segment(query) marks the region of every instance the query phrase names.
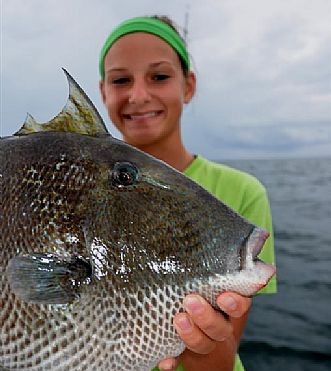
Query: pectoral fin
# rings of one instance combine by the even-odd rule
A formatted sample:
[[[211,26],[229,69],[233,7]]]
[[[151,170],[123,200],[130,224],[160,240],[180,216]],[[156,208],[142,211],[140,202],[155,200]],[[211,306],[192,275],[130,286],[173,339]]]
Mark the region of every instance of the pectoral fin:
[[[14,257],[9,262],[6,273],[12,291],[22,300],[28,302],[42,304],[65,304],[73,302],[79,296],[81,285],[89,283],[92,273],[92,269],[89,263],[81,257],[63,258],[54,254],[44,254],[36,253],[34,254]]]

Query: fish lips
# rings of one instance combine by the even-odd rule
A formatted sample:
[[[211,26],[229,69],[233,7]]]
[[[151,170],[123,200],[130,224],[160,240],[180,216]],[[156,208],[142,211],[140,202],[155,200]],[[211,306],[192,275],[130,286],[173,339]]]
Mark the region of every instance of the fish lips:
[[[253,269],[256,264],[261,265],[261,264],[267,267],[272,267],[268,268],[271,277],[275,272],[275,267],[271,265],[263,263],[258,257],[258,256],[261,251],[263,247],[265,242],[269,236],[269,232],[255,226],[252,231],[247,238],[243,244],[240,250],[241,264],[241,270],[249,269]]]

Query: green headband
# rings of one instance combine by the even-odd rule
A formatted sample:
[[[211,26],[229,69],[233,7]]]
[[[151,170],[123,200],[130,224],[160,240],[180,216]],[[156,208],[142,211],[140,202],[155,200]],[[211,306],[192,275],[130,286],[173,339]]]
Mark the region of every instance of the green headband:
[[[146,32],[158,36],[168,43],[179,55],[188,71],[190,68],[190,63],[188,53],[185,44],[179,35],[169,25],[158,19],[147,17],[137,17],[125,21],[112,31],[112,32],[108,37],[101,50],[99,62],[99,70],[102,80],[105,78],[104,61],[106,54],[115,41],[124,35],[136,32]]]

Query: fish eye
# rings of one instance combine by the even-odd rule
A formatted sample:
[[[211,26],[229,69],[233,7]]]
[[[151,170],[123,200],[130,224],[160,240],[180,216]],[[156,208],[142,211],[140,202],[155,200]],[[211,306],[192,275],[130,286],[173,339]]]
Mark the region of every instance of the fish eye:
[[[111,177],[112,183],[119,187],[124,187],[129,186],[135,184],[138,179],[138,170],[134,164],[127,162],[117,162],[114,166],[113,171],[112,169]]]

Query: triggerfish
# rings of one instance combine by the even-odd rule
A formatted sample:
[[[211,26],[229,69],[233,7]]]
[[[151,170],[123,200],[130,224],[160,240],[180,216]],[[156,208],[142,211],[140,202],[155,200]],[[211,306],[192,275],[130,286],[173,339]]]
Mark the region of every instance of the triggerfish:
[[[69,83],[69,99],[60,114],[47,123],[39,124],[29,115],[21,129],[13,136],[1,138],[0,145],[0,369],[32,371],[49,370],[147,371],[154,367],[162,358],[179,355],[184,349],[184,344],[176,332],[172,322],[174,314],[183,310],[183,298],[190,293],[198,293],[217,309],[216,298],[222,291],[233,291],[249,297],[266,285],[275,271],[274,266],[263,263],[257,257],[269,233],[247,221],[190,179],[161,161],[111,136],[95,107],[71,76],[65,70]]]

